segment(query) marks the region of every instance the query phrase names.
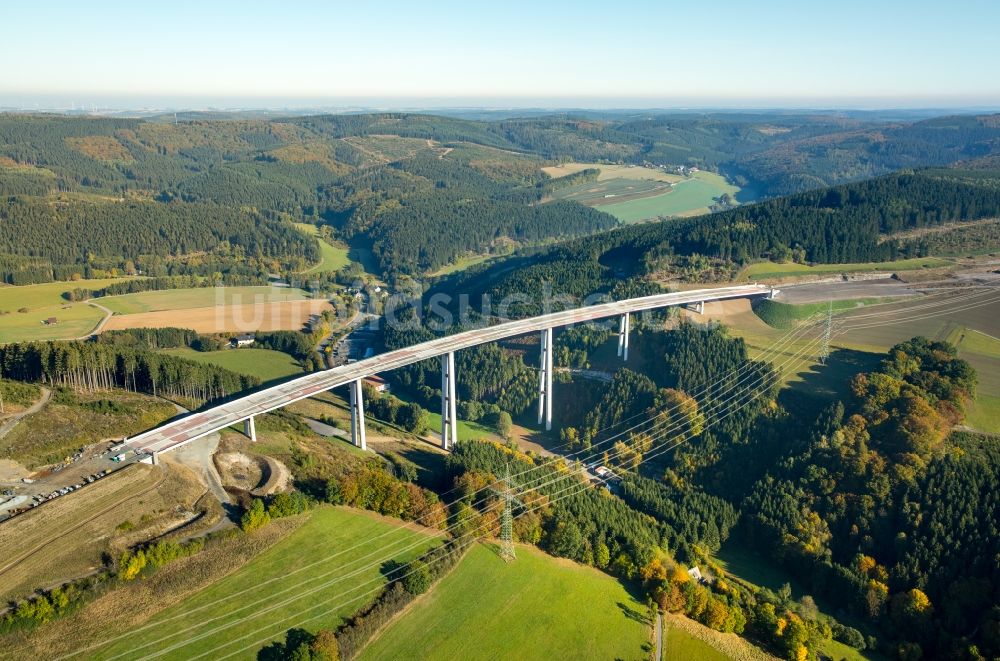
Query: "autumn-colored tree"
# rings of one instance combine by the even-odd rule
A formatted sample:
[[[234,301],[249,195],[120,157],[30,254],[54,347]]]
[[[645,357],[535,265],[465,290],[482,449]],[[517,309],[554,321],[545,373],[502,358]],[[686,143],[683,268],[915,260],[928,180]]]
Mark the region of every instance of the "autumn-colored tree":
[[[654,598],[662,611],[674,613],[681,612],[684,608],[686,604],[685,596],[682,591],[680,584],[672,581],[666,581],[654,591]]]
[[[328,629],[319,629],[310,645],[310,649],[313,661],[339,661],[340,657],[338,642],[333,632]]]
[[[895,427],[894,441],[896,451],[902,453],[912,453],[924,459],[939,450],[950,428],[948,421],[924,398],[909,392],[899,400],[899,417]]]
[[[888,586],[884,583],[871,579],[864,593],[865,609],[869,617],[873,619],[877,619],[883,614],[888,598]]]
[[[708,599],[706,606],[701,616],[701,622],[710,628],[719,631],[723,629],[730,615],[728,606],[720,600],[713,596]]]
[[[655,581],[659,582],[666,579],[668,570],[661,558],[655,557],[648,562],[640,571],[640,576],[646,581]]]
[[[250,508],[242,514],[241,523],[241,528],[246,532],[251,532],[267,525],[270,521],[271,517],[267,512],[262,500],[255,498],[252,502]]]
[[[904,635],[910,638],[922,638],[924,630],[933,613],[933,607],[927,595],[919,589],[914,588],[907,591],[899,593],[893,596],[890,606],[890,616],[892,621]]]

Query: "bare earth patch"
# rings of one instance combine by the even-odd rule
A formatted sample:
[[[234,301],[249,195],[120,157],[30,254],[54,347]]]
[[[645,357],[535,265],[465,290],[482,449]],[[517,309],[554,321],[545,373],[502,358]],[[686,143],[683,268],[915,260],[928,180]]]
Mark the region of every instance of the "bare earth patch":
[[[321,313],[330,308],[329,302],[324,300],[297,300],[257,304],[207,307],[187,309],[182,312],[182,325],[200,333],[245,332],[276,330],[293,330],[301,328],[311,315]],[[117,330],[141,327],[157,328],[175,327],[179,324],[178,311],[174,310],[112,316],[102,330]]]
[[[223,482],[226,487],[239,489],[245,491],[253,491],[264,482],[264,470],[261,462],[256,458],[240,452],[220,452],[214,456],[215,463]]]
[[[205,491],[188,469],[178,466],[169,469],[135,464],[83,488],[42,505],[0,525],[0,599],[22,598],[38,588],[47,588],[89,573],[101,566],[103,553],[116,555],[129,546],[180,529],[187,531],[187,524],[209,525],[222,514],[220,510],[207,510],[203,498]]]

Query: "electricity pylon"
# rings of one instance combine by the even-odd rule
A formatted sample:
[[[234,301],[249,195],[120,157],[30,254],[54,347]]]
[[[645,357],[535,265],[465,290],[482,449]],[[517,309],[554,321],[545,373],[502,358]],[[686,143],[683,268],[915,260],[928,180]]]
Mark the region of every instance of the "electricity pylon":
[[[820,363],[825,366],[830,353],[830,343],[832,332],[832,299],[828,301],[828,307],[820,357]]]
[[[500,556],[504,561],[509,563],[516,559],[515,549],[513,542],[513,515],[512,511],[514,499],[513,491],[511,485],[511,481],[509,464],[505,466],[504,487],[501,493],[504,501],[504,508],[501,515],[501,526],[500,535],[501,541]]]

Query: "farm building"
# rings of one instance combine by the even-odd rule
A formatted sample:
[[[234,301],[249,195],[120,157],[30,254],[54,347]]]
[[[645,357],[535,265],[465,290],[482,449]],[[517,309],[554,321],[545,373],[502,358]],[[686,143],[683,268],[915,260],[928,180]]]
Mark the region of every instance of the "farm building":
[[[230,342],[232,346],[237,347],[243,347],[252,345],[255,341],[255,336],[252,334],[242,334],[232,338]]]
[[[390,388],[389,383],[384,379],[376,375],[371,376],[363,379],[363,383],[372,387],[375,391],[380,393],[389,392]]]

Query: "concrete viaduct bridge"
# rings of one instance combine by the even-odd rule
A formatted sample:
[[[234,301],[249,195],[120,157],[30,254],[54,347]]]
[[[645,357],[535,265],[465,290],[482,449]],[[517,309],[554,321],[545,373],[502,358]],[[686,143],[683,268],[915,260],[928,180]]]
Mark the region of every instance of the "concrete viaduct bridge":
[[[355,446],[366,449],[362,378],[440,356],[442,373],[442,448],[453,448],[457,435],[455,371],[454,351],[535,332],[541,332],[541,357],[539,379],[539,424],[543,423],[548,431],[552,425],[552,388],[554,328],[615,317],[620,317],[618,353],[627,361],[631,314],[673,306],[684,306],[703,312],[705,302],[743,298],[772,297],[777,292],[771,287],[754,284],[653,295],[552,313],[454,334],[338,367],[308,374],[201,411],[172,420],[127,440],[127,444],[138,453],[150,455],[155,464],[157,454],[175,449],[187,443],[235,424],[243,423],[245,433],[255,441],[255,417],[344,384],[350,388],[351,434]]]

